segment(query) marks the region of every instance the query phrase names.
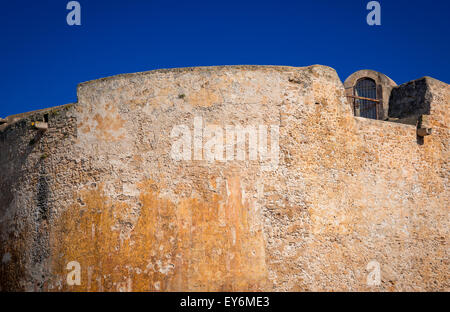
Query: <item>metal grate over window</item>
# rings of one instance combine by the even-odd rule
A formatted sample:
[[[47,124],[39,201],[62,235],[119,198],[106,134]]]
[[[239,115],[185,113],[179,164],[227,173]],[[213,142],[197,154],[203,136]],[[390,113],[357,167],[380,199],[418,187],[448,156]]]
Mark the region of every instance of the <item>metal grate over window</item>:
[[[354,89],[355,91],[354,104],[355,116],[357,111],[359,112],[358,116],[373,119],[377,119],[378,105],[379,101],[377,99],[377,89],[376,84],[374,80],[367,78],[365,78],[358,81]]]

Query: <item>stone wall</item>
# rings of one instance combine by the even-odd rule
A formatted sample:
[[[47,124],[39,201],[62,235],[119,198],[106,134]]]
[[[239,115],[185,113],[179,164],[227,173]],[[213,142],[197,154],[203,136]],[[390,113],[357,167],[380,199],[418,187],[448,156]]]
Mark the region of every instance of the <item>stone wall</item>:
[[[2,290],[111,291],[222,291],[271,290],[279,291],[353,290],[449,290],[448,262],[449,152],[449,86],[438,81],[429,88],[432,93],[429,123],[434,132],[418,145],[415,126],[354,117],[345,96],[344,87],[333,69],[319,65],[301,68],[265,66],[231,66],[162,70],[111,77],[81,84],[78,88],[78,103],[47,111],[28,114],[8,124],[0,133],[0,284]],[[207,131],[228,126],[279,126],[279,158],[276,164],[259,158],[248,160],[206,160],[205,136],[199,160],[194,146],[191,160],[178,160],[173,158],[174,128],[183,124],[194,142],[198,142],[193,121],[200,117]],[[367,286],[367,264],[373,259],[381,265],[381,285]],[[81,266],[81,286],[67,286],[67,263],[77,261]],[[33,129],[30,122],[41,119],[48,113],[49,129],[43,133]],[[271,136],[267,145],[276,141]]]

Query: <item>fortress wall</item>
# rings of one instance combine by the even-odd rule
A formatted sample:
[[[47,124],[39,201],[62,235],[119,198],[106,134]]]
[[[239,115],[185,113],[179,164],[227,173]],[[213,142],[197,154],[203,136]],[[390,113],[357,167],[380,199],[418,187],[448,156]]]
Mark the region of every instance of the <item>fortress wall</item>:
[[[284,172],[283,177],[296,178],[292,182],[283,184],[276,190],[276,194],[285,194],[283,198],[292,198],[292,194],[301,193],[304,200],[284,200],[284,205],[267,202],[266,207],[273,206],[274,212],[266,214],[269,256],[270,272],[276,289],[289,290],[437,290],[448,289],[448,208],[450,203],[448,185],[449,134],[447,118],[449,98],[449,86],[439,82],[429,89],[433,94],[432,115],[427,116],[428,124],[433,127],[434,135],[425,138],[423,145],[418,145],[415,126],[405,125],[353,117],[336,125],[331,124],[333,128],[327,133],[319,118],[303,116],[298,124],[303,125],[311,120],[316,125],[299,129],[289,154],[296,156],[291,164],[292,171]],[[381,264],[382,282],[380,287],[368,287],[366,283],[367,273],[366,266],[373,259]],[[300,140],[300,133],[307,137],[305,144]]]
[[[307,199],[303,211],[286,207],[290,213],[282,213],[268,226],[273,232],[274,252],[270,258],[274,265],[272,270],[280,288],[284,290],[375,290],[440,290],[448,288],[448,209],[449,205],[448,184],[448,172],[443,169],[449,156],[448,149],[442,149],[440,139],[431,138],[421,147],[416,142],[415,127],[359,118],[355,118],[348,136],[333,149],[331,141],[318,147],[321,151],[331,150],[333,156],[328,164],[325,157],[313,162],[309,159],[296,165],[304,177],[306,188],[302,191]],[[366,266],[373,259],[381,265],[382,284],[378,287],[366,286],[367,273]],[[297,184],[279,191],[283,194],[289,194],[299,188]]]
[[[70,153],[76,134],[76,122],[69,112],[72,108],[72,103],[52,109],[43,110],[23,115],[21,119],[5,127],[0,133],[0,286],[0,290],[19,290],[38,291],[46,288],[46,282],[50,275],[50,227],[54,218],[54,212],[66,205],[71,200],[67,196],[75,186],[78,180],[77,174],[76,161]],[[44,120],[44,114],[49,117],[49,129],[44,133],[36,131],[31,122]]]
[[[157,71],[118,76],[81,84],[78,89],[78,103],[64,110],[58,119],[50,118],[48,130],[19,166],[8,148],[23,149],[32,131],[24,124],[0,140],[2,194],[11,194],[0,201],[2,253],[12,253],[12,260],[2,264],[2,289],[95,290],[211,291],[224,290],[448,290],[448,213],[449,201],[448,178],[448,85],[444,84],[433,89],[433,109],[428,122],[437,130],[419,146],[414,126],[355,118],[345,98],[343,86],[333,69],[323,66],[299,68],[263,66],[227,66]],[[192,143],[196,140],[194,119],[201,117],[204,128],[226,132],[226,126],[279,126],[279,162],[255,160],[203,160],[194,160],[196,149],[193,144],[189,160],[175,160],[171,151],[181,134],[171,138],[173,128],[184,124]],[[46,176],[48,217],[42,222],[30,217],[38,213],[42,197],[36,182]],[[367,265],[373,259],[381,265],[382,282],[380,286],[366,286]],[[71,261],[80,262],[82,272],[80,286],[67,286],[67,264]],[[17,220],[34,230],[25,232],[16,226]],[[45,260],[33,266],[32,253]],[[38,153],[44,149],[51,151],[42,161]],[[268,147],[275,141],[268,130]],[[45,235],[35,235],[38,227]],[[63,136],[65,121],[69,130]]]

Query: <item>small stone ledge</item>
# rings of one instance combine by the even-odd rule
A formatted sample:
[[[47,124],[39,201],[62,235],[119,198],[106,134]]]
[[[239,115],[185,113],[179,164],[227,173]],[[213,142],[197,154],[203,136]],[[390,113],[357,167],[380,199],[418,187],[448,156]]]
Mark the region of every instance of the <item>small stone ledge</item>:
[[[418,128],[417,131],[417,135],[420,137],[424,137],[432,134],[432,128]]]
[[[36,121],[38,122],[32,122],[32,127],[33,125],[35,129],[42,131],[44,131],[48,130],[48,123],[46,122],[42,122]]]
[[[357,127],[364,129],[365,128],[371,127],[391,129],[395,129],[411,131],[412,135],[416,131],[417,127],[416,125],[403,123],[391,122],[382,120],[378,120],[361,117],[353,116],[353,117],[357,124]]]
[[[414,115],[403,118],[389,118],[385,121],[396,123],[407,124],[416,126],[421,116],[419,115]]]

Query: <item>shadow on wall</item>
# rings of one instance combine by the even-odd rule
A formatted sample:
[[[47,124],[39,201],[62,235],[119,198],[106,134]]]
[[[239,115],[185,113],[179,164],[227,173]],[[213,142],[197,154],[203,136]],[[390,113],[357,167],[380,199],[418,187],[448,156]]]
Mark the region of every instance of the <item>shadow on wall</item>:
[[[0,133],[0,227],[2,235],[0,239],[0,254],[2,258],[0,264],[0,284],[3,291],[24,289],[23,280],[27,280],[32,273],[28,270],[29,264],[33,267],[44,261],[45,255],[37,251],[36,246],[44,246],[48,244],[48,234],[41,230],[46,228],[49,215],[48,203],[49,195],[49,186],[46,176],[46,167],[44,163],[46,156],[41,151],[46,148],[41,145],[44,132],[36,129],[31,125],[36,118],[40,119],[44,118],[40,113],[20,120],[10,120],[11,123],[4,123]],[[24,190],[20,195],[27,196],[29,191],[31,197],[37,196],[37,206],[30,205],[17,198],[17,189]],[[30,166],[36,174],[30,174]],[[31,181],[37,181],[36,185]]]

